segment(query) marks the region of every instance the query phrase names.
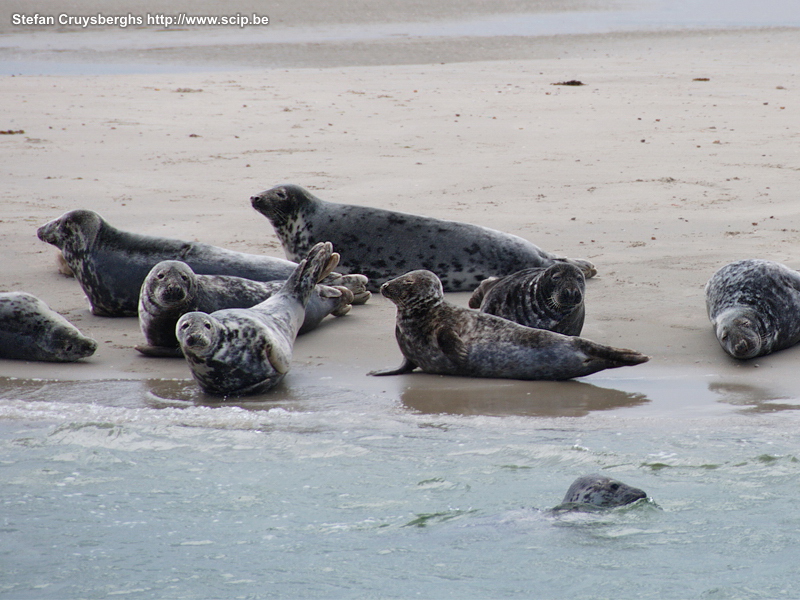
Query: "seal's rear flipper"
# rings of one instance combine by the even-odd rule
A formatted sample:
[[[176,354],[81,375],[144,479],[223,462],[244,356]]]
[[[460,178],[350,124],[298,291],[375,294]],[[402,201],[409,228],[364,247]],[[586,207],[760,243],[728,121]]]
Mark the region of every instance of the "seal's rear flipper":
[[[386,369],[368,372],[368,375],[375,376],[386,376],[404,374],[412,372],[417,366],[417,365],[405,357],[403,363],[399,367],[392,369]]]
[[[179,346],[174,348],[170,347],[143,345],[138,345],[134,348],[145,356],[161,358],[185,358]]]

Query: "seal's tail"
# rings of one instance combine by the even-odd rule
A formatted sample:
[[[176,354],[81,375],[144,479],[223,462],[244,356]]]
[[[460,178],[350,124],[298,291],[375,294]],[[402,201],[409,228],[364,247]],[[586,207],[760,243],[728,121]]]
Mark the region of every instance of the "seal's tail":
[[[602,345],[583,338],[574,338],[578,344],[580,348],[587,356],[584,362],[587,367],[594,370],[593,372],[604,369],[615,368],[638,365],[649,361],[649,357],[633,350]]]
[[[587,260],[583,259],[557,258],[556,260],[568,263],[577,266],[582,272],[585,278],[591,278],[597,274],[597,270],[593,263]]]
[[[318,281],[331,272],[338,262],[339,255],[333,252],[333,245],[329,242],[320,242],[311,249],[305,259],[299,263],[282,288],[281,293],[296,297],[306,307],[310,296]]]

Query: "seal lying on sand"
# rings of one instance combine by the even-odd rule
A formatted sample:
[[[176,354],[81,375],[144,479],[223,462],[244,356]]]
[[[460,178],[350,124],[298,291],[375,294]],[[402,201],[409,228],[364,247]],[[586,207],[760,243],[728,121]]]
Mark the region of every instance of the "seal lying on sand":
[[[72,362],[92,355],[98,346],[95,340],[85,336],[62,316],[48,307],[46,303],[31,294],[20,292],[0,293],[0,358],[56,362]]]
[[[137,351],[149,356],[165,356],[182,357],[175,331],[178,320],[184,313],[196,311],[209,313],[228,308],[249,308],[271,297],[283,288],[285,281],[259,282],[233,276],[217,275],[197,275],[187,264],[180,261],[162,261],[151,270],[141,288],[139,307],[139,320],[141,329],[147,342],[146,346],[136,346]],[[314,289],[306,307],[304,321],[298,333],[302,334],[317,327],[327,315],[342,316],[349,312],[354,294],[345,287],[331,287],[318,284]],[[338,254],[334,253],[331,260],[338,260]]]
[[[474,292],[469,301],[469,306],[532,328],[544,329],[572,336],[580,335],[584,323],[585,311],[584,305],[585,279],[581,270],[572,264],[559,262],[545,268],[540,267],[523,270],[501,278],[494,277],[484,280]]]
[[[373,292],[388,279],[414,269],[427,269],[438,275],[446,291],[472,291],[488,276],[503,276],[526,268],[550,265],[557,261],[574,263],[588,278],[597,273],[589,261],[560,258],[519,237],[480,226],[367,207],[326,202],[297,185],[281,185],[251,197],[252,206],[271,221],[288,258],[298,261],[316,242],[330,240],[343,254],[341,270],[346,273],[362,273],[369,277]]]
[[[59,248],[90,302],[93,314],[107,317],[137,316],[140,289],[145,278],[154,265],[163,260],[180,260],[189,264],[196,273],[207,274],[233,275],[259,281],[286,280],[298,265],[284,259],[236,252],[207,244],[131,233],[114,228],[95,212],[87,210],[73,210],[40,227],[37,232],[38,238]],[[324,282],[329,285],[344,285],[355,292],[357,302],[367,300],[366,278],[359,275],[342,276],[333,274]],[[355,291],[360,285],[363,293]]]
[[[332,257],[332,245],[328,242],[317,244],[295,270],[278,293],[249,309],[227,309],[208,314],[201,312],[190,312],[181,317],[177,325],[177,335],[181,348],[194,377],[205,392],[222,396],[254,394],[267,391],[281,381],[290,368],[294,340],[304,320],[305,307],[316,284],[336,264]]]
[[[640,489],[632,487],[620,481],[602,475],[592,474],[579,477],[570,486],[560,505],[552,509],[553,512],[563,512],[585,508],[610,508],[627,505],[647,497],[647,493]]]
[[[718,270],[710,279],[705,287],[707,311],[719,343],[728,354],[737,359],[749,359],[789,347],[800,341],[800,273],[776,262],[757,259],[749,259],[731,263]]]
[[[427,373],[492,378],[562,380],[587,375],[604,369],[635,365],[648,361],[648,357],[634,351],[601,345],[579,337],[570,337],[544,330],[529,328],[496,316],[456,306],[445,301],[441,284],[436,275],[428,271],[417,270],[390,281],[381,286],[381,293],[397,305],[396,337],[405,361],[399,368],[373,372],[372,375],[390,375],[408,373],[418,367]]]

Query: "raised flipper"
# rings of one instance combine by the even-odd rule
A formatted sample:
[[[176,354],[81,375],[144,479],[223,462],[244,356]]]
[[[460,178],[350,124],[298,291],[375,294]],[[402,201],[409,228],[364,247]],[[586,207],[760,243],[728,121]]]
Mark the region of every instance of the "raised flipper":
[[[474,291],[468,302],[469,308],[480,309],[482,302],[489,290],[491,290],[497,283],[501,279],[498,277],[489,277],[491,278],[484,279]]]

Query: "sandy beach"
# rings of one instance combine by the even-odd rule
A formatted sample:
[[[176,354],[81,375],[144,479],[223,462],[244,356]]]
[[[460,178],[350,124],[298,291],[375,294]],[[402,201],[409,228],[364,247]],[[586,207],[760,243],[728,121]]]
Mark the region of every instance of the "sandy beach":
[[[648,364],[611,373],[633,378],[695,370],[722,378],[782,388],[792,384],[799,348],[750,362],[734,362],[718,347],[705,314],[703,286],[714,271],[729,261],[752,257],[776,260],[796,269],[800,227],[796,177],[800,166],[800,86],[795,59],[800,53],[800,30],[767,30],[568,36],[529,41],[530,58],[400,65],[230,70],[152,74],[4,77],[2,130],[25,132],[0,136],[4,176],[0,238],[4,259],[2,289],[35,293],[100,343],[95,355],[79,364],[63,365],[0,361],[0,375],[7,377],[73,379],[188,379],[191,375],[183,361],[146,359],[131,348],[142,340],[136,320],[93,317],[77,282],[56,272],[54,248],[36,239],[36,227],[75,207],[95,210],[113,225],[133,232],[202,241],[245,252],[284,255],[269,222],[250,208],[249,196],[279,183],[298,183],[326,200],[380,207],[481,224],[519,235],[554,253],[594,261],[599,275],[588,282],[585,337],[606,344],[633,348],[653,357]],[[369,303],[297,340],[292,381],[314,384],[322,374],[345,386],[396,384],[368,382],[365,372],[401,361],[393,336],[394,306],[375,296]],[[585,84],[579,87],[553,85],[573,78]],[[450,300],[465,306],[467,294],[452,294]]]

